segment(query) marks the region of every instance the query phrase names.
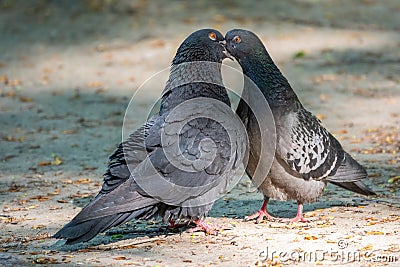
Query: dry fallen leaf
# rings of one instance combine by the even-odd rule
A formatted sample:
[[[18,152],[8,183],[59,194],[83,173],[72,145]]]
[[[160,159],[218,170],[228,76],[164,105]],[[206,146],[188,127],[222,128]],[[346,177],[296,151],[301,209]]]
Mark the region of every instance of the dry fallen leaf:
[[[95,88],[102,87],[102,83],[97,81],[93,81],[95,82],[91,82],[87,83],[87,86],[90,87]]]
[[[18,138],[13,136],[5,136],[1,138],[5,141],[12,142],[23,142],[25,141],[25,137],[22,137],[24,136]]]
[[[57,259],[49,257],[40,257],[32,261],[35,264],[57,264],[59,263]]]
[[[270,266],[271,260],[269,259],[268,261],[270,262],[260,261],[262,260],[257,260],[254,265],[257,267],[263,267],[272,266],[271,264]]]
[[[65,135],[75,134],[79,131],[75,129],[70,129],[72,130],[64,130],[62,133]]]
[[[369,174],[368,176],[369,178],[373,178],[382,176],[382,174],[380,173],[377,173],[373,174]]]
[[[115,260],[124,260],[128,259],[124,256],[119,256],[121,257],[112,258]]]
[[[25,103],[28,102],[33,102],[33,99],[29,97],[25,97],[21,96],[19,99],[20,101]]]
[[[4,84],[8,83],[8,79],[9,80],[7,76],[5,75],[1,75],[0,78],[0,83],[6,83]]]
[[[18,220],[17,218],[9,216],[9,217],[4,216],[0,216],[0,220],[7,224],[17,224],[22,221],[24,220],[20,219]]]
[[[84,249],[79,249],[78,252],[83,253],[92,252],[93,250],[94,249],[86,248]]]
[[[25,185],[14,183],[16,182],[12,182],[9,187],[7,191],[10,192],[18,192],[22,191],[25,187]]]
[[[80,178],[72,183],[75,185],[82,184],[87,184],[91,182],[91,179],[89,178]]]
[[[58,188],[57,187],[54,191],[54,192],[46,194],[49,196],[59,195],[60,193],[60,189]]]
[[[33,200],[35,199],[41,202],[46,201],[52,199],[48,196],[36,195],[38,196],[33,196],[28,199]]]
[[[39,166],[48,166],[52,164],[52,162],[50,161],[41,161],[43,162],[39,162],[38,165]]]
[[[372,244],[368,244],[368,245],[360,249],[363,251],[368,251],[373,249],[373,245]]]
[[[349,132],[345,129],[342,129],[338,131],[334,134],[346,134]]]
[[[357,139],[355,138],[351,140],[350,143],[353,144],[358,144],[363,142],[363,139]]]
[[[25,207],[20,207],[8,208],[8,206],[3,208],[4,213],[5,212],[20,211],[27,211],[33,209],[35,209],[39,207],[38,205],[33,205]]]
[[[368,235],[383,235],[385,234],[381,231],[366,231],[365,233]]]
[[[81,198],[79,199],[90,197],[94,195],[91,193],[82,193],[78,191],[78,192],[74,194],[71,194],[67,197],[72,198]]]
[[[319,238],[313,235],[307,235],[303,238],[306,240],[316,240]]]
[[[391,217],[385,217],[381,218],[380,222],[387,223],[387,222],[391,222],[400,221],[400,215],[390,214],[392,215],[388,215]]]

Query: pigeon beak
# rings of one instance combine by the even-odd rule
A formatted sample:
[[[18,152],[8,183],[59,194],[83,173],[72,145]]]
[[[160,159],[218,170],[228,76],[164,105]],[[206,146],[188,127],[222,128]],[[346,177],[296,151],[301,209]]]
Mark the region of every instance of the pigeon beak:
[[[223,52],[225,56],[225,58],[229,58],[230,60],[234,61],[234,57],[225,49]]]
[[[218,42],[223,46],[224,49],[223,53],[225,57],[223,58],[228,58],[233,61],[234,61],[234,57],[227,51],[226,46],[226,42],[225,40],[223,41]]]

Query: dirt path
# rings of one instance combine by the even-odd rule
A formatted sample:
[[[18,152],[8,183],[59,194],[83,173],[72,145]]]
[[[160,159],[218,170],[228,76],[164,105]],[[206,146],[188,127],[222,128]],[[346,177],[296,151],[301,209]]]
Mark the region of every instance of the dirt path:
[[[389,179],[400,175],[400,53],[400,4],[397,0],[379,1],[271,1],[267,4],[251,1],[188,4],[180,1],[165,2],[88,0],[79,2],[63,1],[0,1],[0,123],[0,161],[0,265],[9,266],[38,264],[76,266],[202,266],[267,266],[271,265],[324,266],[398,266],[400,261],[399,227],[400,223],[399,182],[389,183]],[[108,156],[120,141],[125,110],[136,89],[152,75],[168,67],[178,45],[190,32],[203,27],[213,27],[225,32],[233,28],[247,28],[259,34],[307,108],[319,116],[330,131],[340,139],[344,147],[367,168],[370,175],[369,183],[380,195],[376,198],[367,198],[329,186],[319,202],[304,207],[311,223],[288,224],[267,222],[257,225],[252,222],[243,222],[242,218],[260,207],[262,198],[246,177],[227,195],[216,203],[208,221],[230,223],[233,228],[214,236],[206,236],[202,233],[167,232],[160,222],[134,222],[112,230],[84,245],[68,247],[50,237],[76,214],[100,188]],[[140,113],[126,119],[134,128],[144,118],[163,88],[165,76],[149,82],[140,96]],[[296,209],[294,203],[274,202],[270,206],[272,213],[281,216],[294,216]],[[227,72],[224,78],[230,88],[240,88],[240,78]],[[225,62],[232,67],[239,68],[235,62]]]

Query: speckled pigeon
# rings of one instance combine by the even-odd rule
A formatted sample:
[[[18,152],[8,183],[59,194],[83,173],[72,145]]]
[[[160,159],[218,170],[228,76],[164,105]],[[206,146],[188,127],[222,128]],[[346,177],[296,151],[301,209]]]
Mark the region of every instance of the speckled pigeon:
[[[269,173],[265,173],[265,180],[258,186],[264,195],[264,202],[259,212],[246,218],[249,219],[257,218],[258,223],[265,217],[270,220],[275,219],[267,212],[267,204],[270,197],[281,201],[296,200],[298,204],[297,216],[289,220],[294,222],[307,220],[303,217],[303,203],[314,202],[322,193],[328,182],[357,193],[365,195],[376,195],[361,180],[367,177],[366,170],[347,153],[343,149],[340,143],[321,124],[320,120],[304,108],[287,80],[274,63],[260,39],[253,33],[245,30],[235,29],[228,32],[225,37],[227,50],[239,62],[246,78],[242,95],[251,95],[254,88],[259,88],[270,106],[276,126],[276,144],[275,155]],[[259,126],[251,108],[252,103],[247,104],[242,98],[236,112],[244,123],[249,134],[250,150],[249,162],[246,171],[251,178],[254,173],[254,169],[257,164],[263,164],[264,159],[259,157],[260,135],[256,132]],[[250,83],[254,83],[257,87],[251,88]]]
[[[66,239],[66,245],[90,240],[99,233],[133,219],[148,219],[159,216],[173,224],[182,220],[194,222],[197,227],[192,229],[214,234],[219,227],[203,222],[217,197],[224,193],[236,171],[242,163],[247,145],[245,129],[240,119],[231,109],[227,92],[222,82],[221,69],[221,62],[226,57],[222,34],[212,29],[202,29],[191,34],[179,47],[172,63],[169,79],[163,91],[160,111],[134,132],[117,149],[111,156],[102,188],[96,197],[76,215],[73,219],[54,235],[53,237]],[[220,111],[219,118],[233,123],[226,124],[212,119],[210,113]]]

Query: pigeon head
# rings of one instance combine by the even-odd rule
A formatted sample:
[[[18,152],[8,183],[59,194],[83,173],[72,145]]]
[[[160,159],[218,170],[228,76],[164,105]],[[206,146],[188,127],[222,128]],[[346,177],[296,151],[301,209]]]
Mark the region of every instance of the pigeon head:
[[[261,40],[253,33],[249,31],[240,29],[234,29],[226,33],[225,37],[226,43],[226,48],[229,53],[242,65],[246,61],[257,59],[263,60],[265,62],[271,60]]]
[[[291,89],[290,85],[279,69],[275,64],[266,49],[263,43],[257,35],[249,31],[241,29],[234,29],[226,33],[225,38],[226,42],[225,46],[228,53],[236,59],[242,68],[244,75],[255,83],[267,98],[270,105],[272,104],[276,105],[290,101],[296,101],[297,97]],[[253,86],[246,86],[250,88]]]
[[[225,53],[225,49],[223,45],[224,38],[222,34],[218,31],[213,29],[202,29],[192,33],[192,34],[185,39],[178,49],[175,57],[172,62],[174,65],[186,62],[201,61],[209,61],[214,62],[221,63],[223,59],[227,57]]]

